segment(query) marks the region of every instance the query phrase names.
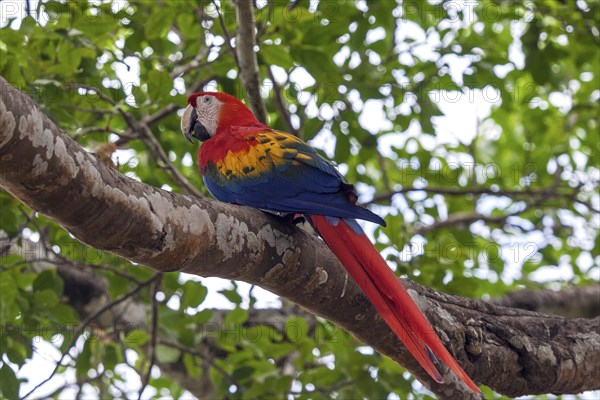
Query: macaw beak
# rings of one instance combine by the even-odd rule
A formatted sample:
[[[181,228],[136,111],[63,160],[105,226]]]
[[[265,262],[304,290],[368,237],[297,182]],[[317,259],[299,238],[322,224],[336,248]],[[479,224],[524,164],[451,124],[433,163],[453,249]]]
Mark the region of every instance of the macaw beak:
[[[211,137],[205,126],[199,122],[197,114],[196,109],[190,105],[188,105],[183,114],[181,121],[181,128],[183,133],[187,140],[193,143],[192,137],[202,142],[207,140]]]

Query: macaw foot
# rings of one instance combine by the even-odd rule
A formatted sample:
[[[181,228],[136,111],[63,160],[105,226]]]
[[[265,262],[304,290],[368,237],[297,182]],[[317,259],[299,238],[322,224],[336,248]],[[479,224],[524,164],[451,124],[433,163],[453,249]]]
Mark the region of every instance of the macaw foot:
[[[306,222],[306,220],[302,214],[286,214],[281,217],[287,222],[296,225],[301,224]]]
[[[276,216],[279,217],[288,223],[294,224],[296,225],[301,224],[306,222],[306,220],[303,215],[304,214],[298,214],[290,213],[278,212],[267,210],[261,210],[265,212]]]

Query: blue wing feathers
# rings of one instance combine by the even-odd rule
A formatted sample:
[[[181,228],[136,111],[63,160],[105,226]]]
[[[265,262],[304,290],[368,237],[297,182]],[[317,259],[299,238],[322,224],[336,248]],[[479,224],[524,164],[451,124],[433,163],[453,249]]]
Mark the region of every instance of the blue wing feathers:
[[[219,200],[277,212],[323,215],[342,218],[356,218],[370,221],[385,226],[383,219],[365,208],[356,205],[349,198],[348,191],[349,185],[333,165],[318,154],[315,149],[299,141],[282,141],[277,144],[293,150],[283,152],[283,158],[269,154],[265,159],[255,161],[261,164],[260,174],[232,175],[226,176],[215,166],[209,164],[202,173],[206,186],[213,196]]]

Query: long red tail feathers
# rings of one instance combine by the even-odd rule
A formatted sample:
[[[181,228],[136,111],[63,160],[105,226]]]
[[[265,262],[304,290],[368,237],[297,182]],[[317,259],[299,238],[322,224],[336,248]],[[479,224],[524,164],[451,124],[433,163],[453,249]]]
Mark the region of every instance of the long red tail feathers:
[[[355,221],[310,214],[307,218],[377,310],[388,325],[415,358],[434,380],[440,383],[444,380],[435,365],[440,360],[448,366],[473,392],[482,397],[482,393],[445,347],[426,318],[412,299],[405,288]]]

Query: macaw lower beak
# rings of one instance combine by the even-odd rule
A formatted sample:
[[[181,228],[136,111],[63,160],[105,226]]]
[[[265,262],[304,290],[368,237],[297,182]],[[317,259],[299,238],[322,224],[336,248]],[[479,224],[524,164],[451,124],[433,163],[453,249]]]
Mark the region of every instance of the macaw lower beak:
[[[192,137],[202,142],[207,140],[211,137],[208,131],[204,125],[199,122],[197,115],[196,109],[192,106],[188,106],[184,112],[182,119],[182,126],[181,126],[183,133],[187,140],[193,143]]]

